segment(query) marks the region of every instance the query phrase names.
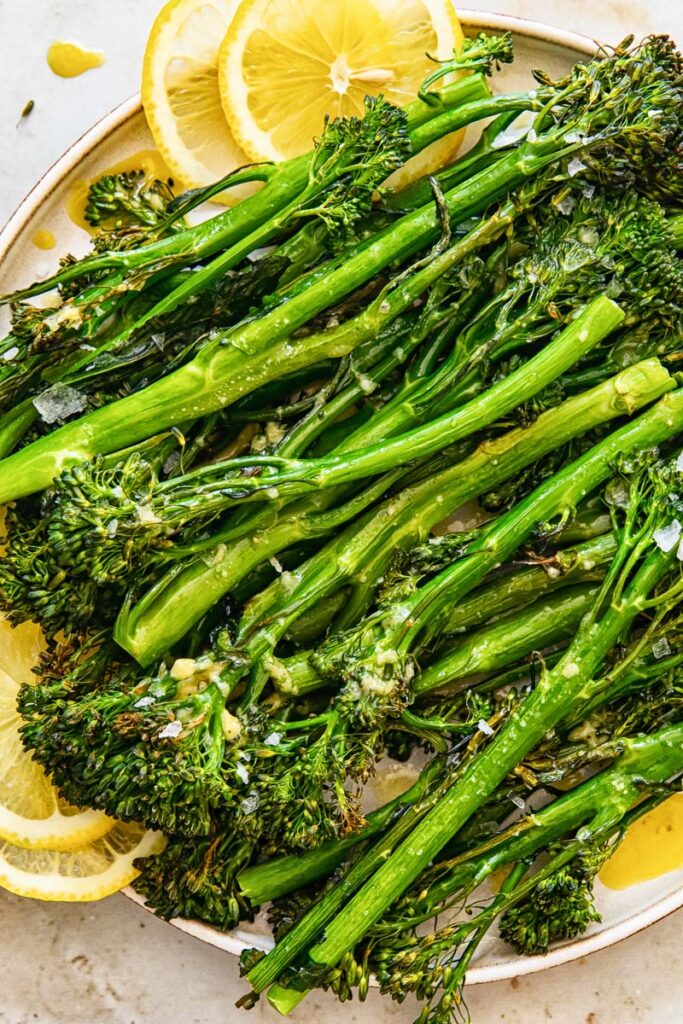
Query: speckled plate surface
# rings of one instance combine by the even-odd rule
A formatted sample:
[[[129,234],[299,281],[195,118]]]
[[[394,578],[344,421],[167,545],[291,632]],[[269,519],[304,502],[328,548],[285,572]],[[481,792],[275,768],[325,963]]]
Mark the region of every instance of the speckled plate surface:
[[[137,95],[112,111],[76,142],[32,189],[0,234],[0,291],[5,292],[53,271],[59,253],[69,251],[78,254],[86,251],[88,236],[69,219],[65,205],[78,179],[88,179],[127,157],[152,146]],[[584,956],[635,933],[683,906],[683,868],[627,890],[612,891],[597,883],[597,902],[603,918],[581,939],[556,946],[545,956],[520,958],[493,935],[482,945],[467,978],[469,984],[495,981],[530,973]],[[596,44],[584,36],[503,15],[460,11],[462,22],[468,29],[509,30],[514,34],[516,60],[496,77],[497,87],[511,90],[529,87],[531,69],[539,66],[552,73],[562,73],[579,57],[594,52]],[[238,955],[246,946],[270,946],[267,928],[262,921],[224,933],[199,922],[175,920],[173,926],[209,944]],[[56,250],[41,253],[31,240],[38,229],[50,230],[58,240]],[[140,904],[142,900],[130,889],[125,894]]]

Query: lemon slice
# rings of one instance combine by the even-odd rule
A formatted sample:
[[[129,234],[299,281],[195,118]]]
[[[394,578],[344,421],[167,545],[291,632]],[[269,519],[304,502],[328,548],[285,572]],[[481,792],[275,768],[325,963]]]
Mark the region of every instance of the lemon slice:
[[[243,0],[226,34],[219,55],[219,76],[222,104],[236,140],[253,160],[281,160],[307,151],[323,126],[324,116],[363,115],[365,95],[380,95],[401,106],[415,99],[418,87],[434,66],[426,55],[441,59],[450,57],[462,42],[462,32],[451,0],[288,0]]]
[[[0,612],[0,669],[8,674],[18,683],[29,683],[37,681],[33,670],[46,646],[42,631],[38,625],[28,622],[13,627]]]
[[[233,136],[223,114],[218,85],[217,57],[220,44],[240,0],[170,0],[156,18],[149,37],[144,58],[142,81],[142,103],[155,144],[175,178],[188,187],[201,187],[211,184],[249,161]],[[244,184],[224,192],[220,200],[230,203],[238,201],[259,187],[255,184]]]
[[[134,865],[135,860],[160,852],[166,842],[162,834],[146,831],[142,825],[118,823],[104,837],[70,852],[23,849],[6,842],[0,842],[0,886],[18,895],[48,901],[72,902],[100,900],[118,891],[131,883],[141,873]]]
[[[22,721],[16,707],[16,698],[19,687],[13,678],[0,668],[0,839],[24,848],[36,850],[70,850],[100,838],[113,828],[114,821],[101,812],[93,810],[79,811],[61,799],[43,770],[23,748],[18,730]],[[0,632],[0,644],[7,624],[2,622]]]

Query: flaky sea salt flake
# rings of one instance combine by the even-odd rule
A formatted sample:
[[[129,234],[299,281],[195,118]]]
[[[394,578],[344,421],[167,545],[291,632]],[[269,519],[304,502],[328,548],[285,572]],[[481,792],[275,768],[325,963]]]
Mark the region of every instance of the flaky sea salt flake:
[[[87,405],[87,397],[75,388],[62,383],[58,383],[44,391],[33,399],[33,405],[43,421],[48,424],[65,420],[83,411]]]
[[[243,814],[248,815],[252,814],[258,809],[260,802],[260,798],[258,793],[252,793],[242,800],[240,805]]]
[[[665,636],[657,640],[653,643],[651,648],[653,657],[657,660],[660,660],[668,656],[671,652],[671,648]]]
[[[653,539],[657,547],[664,552],[667,553],[671,551],[681,539],[682,527],[679,519],[675,519],[670,523],[654,531],[653,535]]]
[[[573,157],[569,162],[567,166],[567,170],[570,177],[574,177],[586,169],[586,166],[581,159],[577,157]]]
[[[559,212],[565,215],[570,215],[575,205],[576,201],[572,196],[567,196],[555,204]]]
[[[183,727],[181,721],[175,720],[168,723],[158,734],[158,739],[164,739],[169,738],[173,739],[178,737],[182,731]]]

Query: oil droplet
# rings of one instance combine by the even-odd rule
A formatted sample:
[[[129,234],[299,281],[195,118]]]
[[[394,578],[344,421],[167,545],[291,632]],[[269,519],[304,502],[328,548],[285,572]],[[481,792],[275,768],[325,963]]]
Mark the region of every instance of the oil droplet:
[[[101,66],[104,62],[104,54],[100,51],[88,50],[73,42],[61,41],[55,41],[47,50],[47,62],[51,70],[60,77],[69,78],[78,76],[89,70]]]
[[[83,178],[77,178],[72,184],[66,199],[65,204],[67,214],[74,224],[91,234],[95,234],[95,229],[85,219],[84,213],[87,201],[90,182]]]
[[[683,795],[678,795],[669,799],[635,822],[629,829],[621,843],[599,873],[600,881],[607,887],[614,890],[624,889],[653,879],[683,866]]]
[[[49,250],[54,248],[56,244],[56,239],[53,233],[48,230],[40,229],[35,232],[32,237],[33,244],[38,248],[42,250]]]
[[[91,179],[79,178],[73,181],[66,200],[66,212],[73,223],[92,234],[96,231],[84,218],[90,185],[104,176],[142,170],[148,180],[167,180],[173,176],[158,150],[148,149],[131,154],[110,166],[98,171]]]

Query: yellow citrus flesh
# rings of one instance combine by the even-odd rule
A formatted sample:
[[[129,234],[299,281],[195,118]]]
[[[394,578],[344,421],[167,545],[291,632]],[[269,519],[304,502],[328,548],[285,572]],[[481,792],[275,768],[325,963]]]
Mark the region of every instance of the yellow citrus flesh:
[[[115,822],[103,813],[93,810],[78,810],[62,799],[43,770],[24,749],[19,734],[21,719],[16,707],[18,684],[8,673],[0,669],[0,839],[24,848],[38,850],[70,850],[98,839],[112,829]],[[1,622],[0,638],[4,639],[7,623]]]
[[[142,100],[149,127],[157,147],[174,176],[186,187],[199,187],[211,184],[249,161],[233,136],[223,114],[218,84],[217,60],[220,43],[239,4],[239,0],[170,0],[157,16],[146,47],[142,79]],[[220,199],[228,203],[235,202],[252,193],[258,185],[246,184],[226,191]]]
[[[113,820],[97,810],[80,811],[62,800],[44,772],[23,748],[19,734],[21,719],[16,706],[19,684],[35,682],[37,678],[33,670],[37,666],[41,652],[46,648],[42,630],[34,623],[25,623],[13,628],[0,613],[0,839],[24,848],[68,850],[100,838],[114,826]],[[4,529],[4,514],[0,519],[0,535]]]
[[[161,851],[165,842],[160,834],[147,831],[140,825],[118,823],[104,836],[89,844],[68,852],[24,849],[6,842],[0,842],[0,886],[18,895],[49,901],[72,902],[100,900],[129,885],[140,873],[134,865],[135,860]]]
[[[0,669],[9,675],[17,683],[30,683],[37,680],[33,670],[37,665],[40,655],[45,648],[45,643],[42,631],[38,626],[32,623],[23,623],[15,627],[11,626],[5,617],[0,612]]]
[[[336,0],[328,3],[317,0],[243,0],[225,36],[219,55],[219,81],[224,110],[236,139],[252,160],[283,160],[311,149],[312,139],[320,134],[325,116],[363,115],[365,96],[381,94],[393,103],[404,105],[414,99],[419,85],[434,66],[426,55],[444,60],[462,43],[462,32],[451,0]]]

